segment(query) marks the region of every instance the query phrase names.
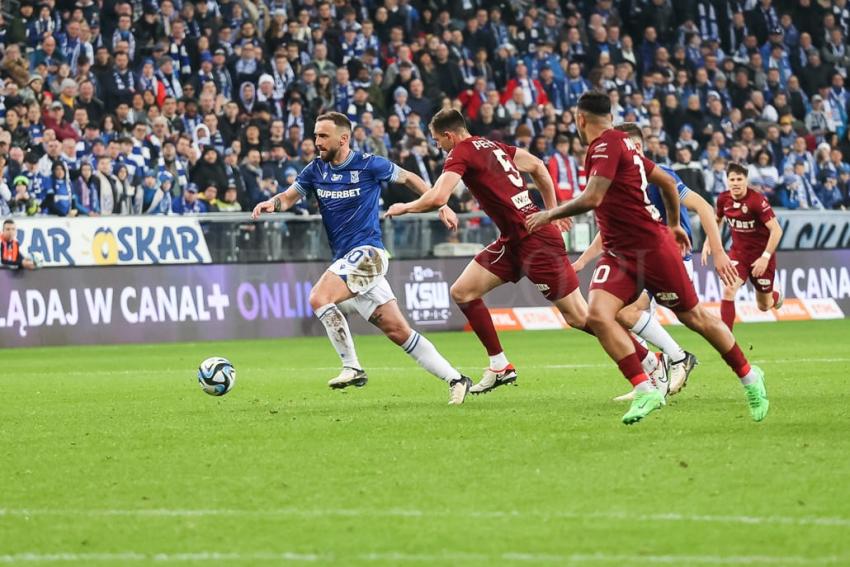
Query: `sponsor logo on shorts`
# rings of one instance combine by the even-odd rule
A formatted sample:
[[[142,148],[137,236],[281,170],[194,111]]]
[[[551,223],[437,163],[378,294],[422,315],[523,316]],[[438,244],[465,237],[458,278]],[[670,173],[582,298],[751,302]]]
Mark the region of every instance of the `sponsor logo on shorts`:
[[[660,302],[669,304],[677,302],[679,300],[679,296],[674,292],[660,292],[656,294],[656,299]]]
[[[406,308],[409,318],[416,323],[423,325],[445,325],[451,314],[450,304],[449,285],[445,280],[441,271],[422,266],[414,266],[409,278],[404,287]]]
[[[550,290],[550,286],[546,284],[535,284],[537,288],[540,292],[545,293],[549,291]]]
[[[759,278],[758,280],[757,278],[757,283],[762,286],[767,286],[771,284],[771,280],[764,278]]]

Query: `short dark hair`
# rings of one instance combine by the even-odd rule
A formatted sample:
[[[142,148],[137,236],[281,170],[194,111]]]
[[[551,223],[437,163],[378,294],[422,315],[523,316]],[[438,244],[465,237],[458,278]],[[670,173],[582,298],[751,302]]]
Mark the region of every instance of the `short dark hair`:
[[[458,111],[454,109],[445,109],[440,111],[430,120],[430,127],[439,132],[445,132],[449,131],[456,132],[468,129],[463,115]]]
[[[4,228],[9,225],[14,225],[15,223],[14,219],[8,218],[3,221],[3,226]]]
[[[578,110],[587,113],[599,116],[605,116],[611,113],[611,104],[610,99],[607,93],[599,91],[588,91],[580,96],[578,103]]]
[[[332,121],[336,127],[346,129],[350,133],[352,129],[352,124],[349,118],[344,114],[337,112],[327,112],[317,116],[316,122],[325,121]]]
[[[615,125],[615,129],[625,133],[631,137],[636,138],[643,144],[643,133],[640,127],[637,123],[633,122],[625,122],[616,126]]]
[[[729,162],[727,166],[727,175],[733,173],[738,173],[746,177],[748,176],[748,171],[747,167],[739,163],[735,162]]]

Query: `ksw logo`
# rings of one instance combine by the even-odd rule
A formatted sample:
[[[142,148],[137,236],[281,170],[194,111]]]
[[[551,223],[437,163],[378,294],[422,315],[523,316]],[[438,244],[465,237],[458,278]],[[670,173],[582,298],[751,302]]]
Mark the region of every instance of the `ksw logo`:
[[[409,279],[404,285],[406,306],[409,317],[416,323],[434,325],[445,324],[451,314],[450,305],[449,284],[443,280],[442,272],[428,267],[414,266]]]

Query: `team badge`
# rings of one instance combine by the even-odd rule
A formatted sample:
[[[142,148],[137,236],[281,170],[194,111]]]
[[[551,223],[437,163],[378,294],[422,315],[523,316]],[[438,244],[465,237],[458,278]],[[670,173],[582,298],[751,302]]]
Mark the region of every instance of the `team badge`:
[[[359,172],[357,171],[354,171],[350,172],[351,179],[351,183],[358,183],[359,181]]]
[[[742,206],[742,212],[746,214],[748,212],[748,208],[746,204],[745,204],[743,205]]]

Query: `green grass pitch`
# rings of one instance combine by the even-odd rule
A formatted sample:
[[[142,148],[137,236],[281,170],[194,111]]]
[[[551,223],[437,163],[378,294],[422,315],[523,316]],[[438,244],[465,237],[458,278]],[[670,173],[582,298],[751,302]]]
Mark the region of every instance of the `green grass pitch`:
[[[850,321],[739,325],[735,330],[746,354],[765,369],[772,410],[763,424],[750,421],[741,387],[720,360],[698,337],[678,327],[673,333],[702,359],[686,391],[644,422],[628,428],[619,422],[626,407],[610,401],[628,386],[594,340],[573,331],[503,333],[503,344],[520,373],[519,385],[469,400],[462,407],[447,407],[448,390],[381,336],[357,337],[357,347],[371,379],[366,389],[330,391],[324,383],[335,374],[336,356],[324,338],[139,346],[7,350],[0,352],[0,564],[127,565],[154,564],[207,565],[335,564],[340,565],[850,565],[850,347]],[[231,358],[239,373],[235,389],[222,399],[206,396],[197,385],[195,367],[211,354]],[[431,334],[430,338],[449,359],[476,378],[487,359],[472,333]]]

